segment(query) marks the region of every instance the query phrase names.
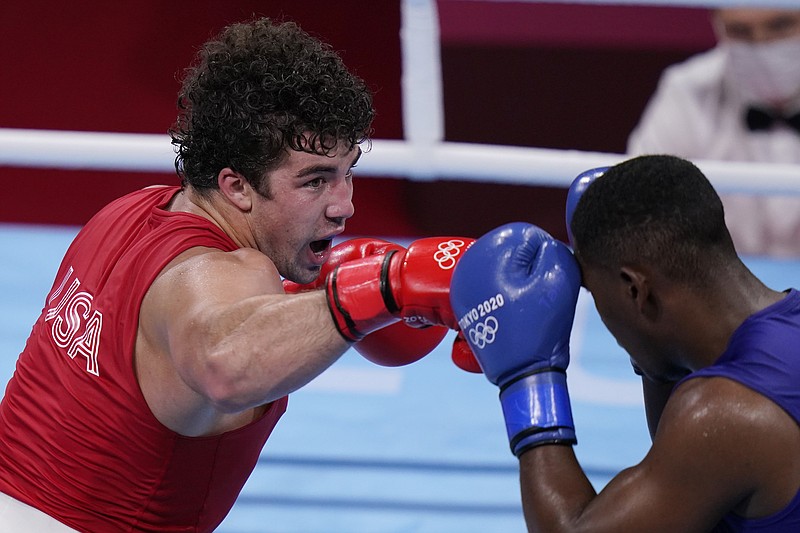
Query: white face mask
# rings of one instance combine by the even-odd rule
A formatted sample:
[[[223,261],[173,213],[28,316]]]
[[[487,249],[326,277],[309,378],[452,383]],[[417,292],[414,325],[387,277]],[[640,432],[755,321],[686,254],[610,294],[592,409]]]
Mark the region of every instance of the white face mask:
[[[795,37],[764,43],[750,43],[729,41],[725,43],[728,55],[727,72],[729,78],[746,102],[767,104],[779,107],[800,95],[800,38]]]

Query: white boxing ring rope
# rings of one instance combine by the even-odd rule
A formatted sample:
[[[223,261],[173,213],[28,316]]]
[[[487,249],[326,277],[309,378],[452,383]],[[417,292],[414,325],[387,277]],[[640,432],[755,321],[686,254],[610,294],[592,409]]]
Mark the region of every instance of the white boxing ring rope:
[[[361,176],[407,178],[413,180],[455,180],[538,186],[568,187],[575,176],[587,169],[615,164],[630,156],[621,154],[447,142],[435,142],[423,145],[406,141],[377,139],[372,141],[371,148],[360,160],[358,172]],[[58,131],[0,128],[0,166],[39,168],[80,169],[174,173],[174,152],[168,136],[163,134],[143,134]],[[800,195],[800,165],[712,161],[694,161],[720,192],[746,192],[756,194]]]

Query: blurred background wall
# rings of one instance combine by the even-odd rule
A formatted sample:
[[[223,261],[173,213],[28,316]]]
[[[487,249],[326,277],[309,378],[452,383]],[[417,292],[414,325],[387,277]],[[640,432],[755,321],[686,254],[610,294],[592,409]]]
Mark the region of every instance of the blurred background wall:
[[[206,0],[139,0],[133,2],[5,0],[0,7],[0,64],[4,70],[0,91],[0,127],[146,133],[165,133],[176,117],[175,102],[182,70],[188,65],[200,44],[227,24],[256,15],[291,20],[331,44],[375,92],[375,139],[402,139],[400,0],[364,1]],[[714,45],[706,9],[691,8],[454,0],[439,0],[445,140],[620,153],[664,67]],[[524,220],[538,224],[563,239],[564,189],[469,182],[377,178],[363,175],[356,178],[356,214],[348,224],[348,235],[408,236],[442,234],[476,235],[509,220]],[[4,190],[0,198],[0,221],[80,225],[110,199],[152,183],[179,183],[174,174],[133,173],[0,167]]]

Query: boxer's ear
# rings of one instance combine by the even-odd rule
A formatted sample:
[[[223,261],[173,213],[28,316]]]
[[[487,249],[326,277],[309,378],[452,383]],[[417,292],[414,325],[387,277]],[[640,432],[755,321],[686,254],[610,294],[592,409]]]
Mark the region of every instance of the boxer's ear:
[[[217,179],[220,192],[234,205],[240,210],[244,212],[249,212],[252,208],[252,196],[255,192],[249,182],[240,174],[227,167],[219,172]]]
[[[646,269],[632,266],[624,266],[620,268],[620,276],[624,284],[627,295],[632,301],[640,314],[649,319],[653,319],[658,315],[659,309],[658,301],[653,291],[651,277]]]

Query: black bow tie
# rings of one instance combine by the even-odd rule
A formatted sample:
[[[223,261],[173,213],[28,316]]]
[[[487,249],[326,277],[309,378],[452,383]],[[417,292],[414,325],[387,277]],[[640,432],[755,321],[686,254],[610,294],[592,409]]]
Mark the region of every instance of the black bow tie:
[[[775,123],[782,122],[800,133],[800,111],[790,116],[785,116],[777,112],[763,108],[755,107],[748,107],[745,118],[748,128],[752,131],[761,131],[770,129]]]

